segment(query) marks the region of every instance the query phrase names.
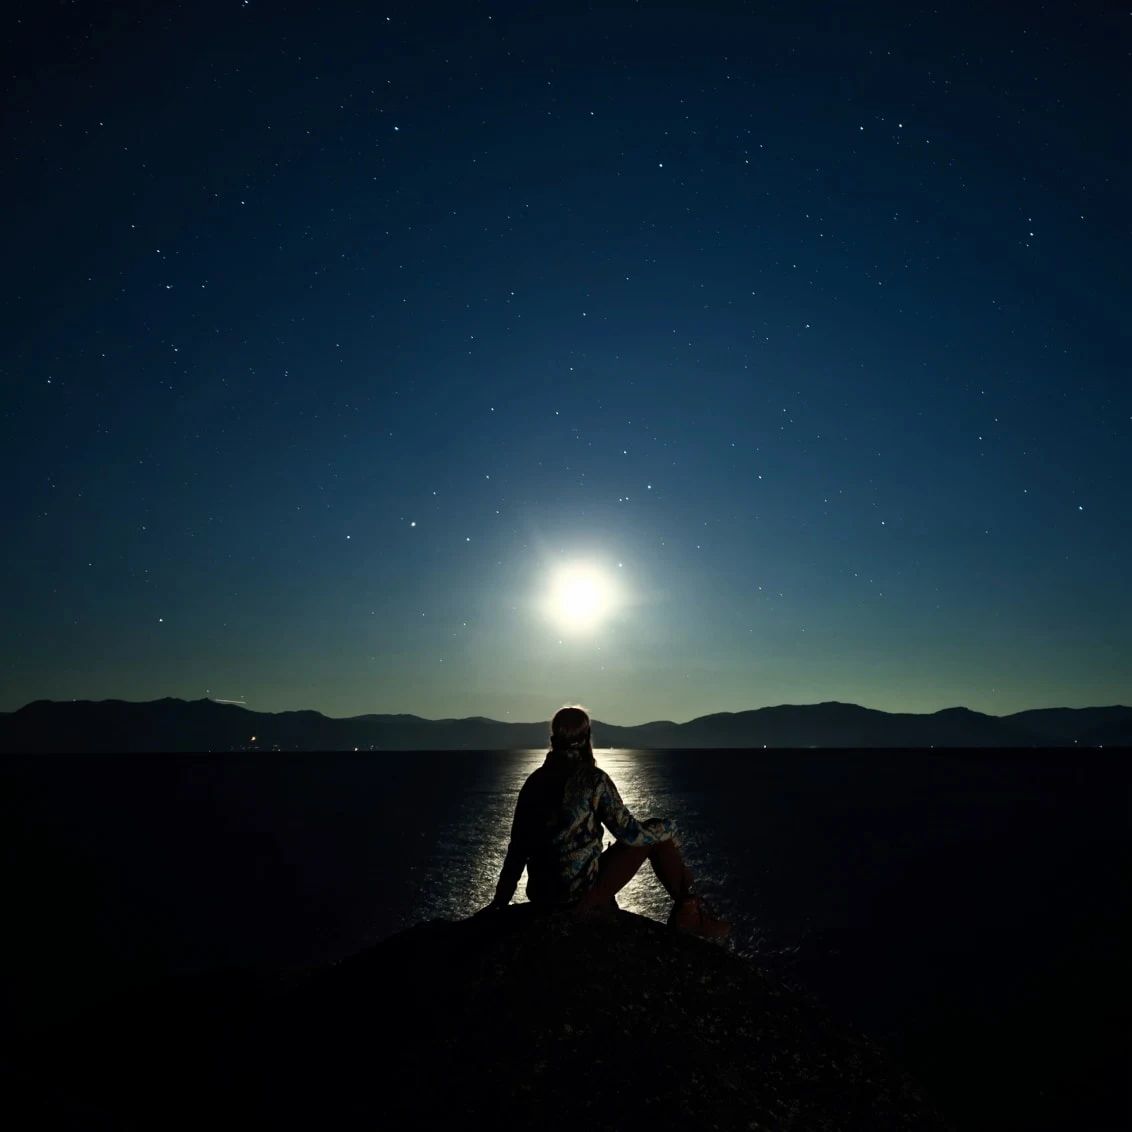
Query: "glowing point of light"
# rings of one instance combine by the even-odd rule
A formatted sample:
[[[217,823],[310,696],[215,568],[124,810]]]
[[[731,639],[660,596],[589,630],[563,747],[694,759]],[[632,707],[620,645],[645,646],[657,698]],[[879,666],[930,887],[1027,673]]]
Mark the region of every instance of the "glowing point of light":
[[[592,616],[603,602],[599,588],[589,579],[580,578],[568,582],[563,586],[558,600],[564,613],[572,618],[587,618]]]
[[[617,590],[609,576],[600,569],[591,565],[573,564],[559,568],[552,577],[546,609],[548,615],[560,629],[575,633],[595,629],[605,620],[617,603]]]

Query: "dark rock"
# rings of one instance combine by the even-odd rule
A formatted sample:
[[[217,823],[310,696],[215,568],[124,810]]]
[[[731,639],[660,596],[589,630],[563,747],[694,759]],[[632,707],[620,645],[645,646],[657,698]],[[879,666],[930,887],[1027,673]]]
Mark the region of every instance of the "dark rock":
[[[148,999],[144,1010],[105,1009],[79,1040],[40,1051],[40,1097],[54,1089],[78,1127],[168,1127],[223,1119],[252,1127],[438,1126],[458,1122],[462,1127],[767,1129],[830,1130],[946,1129],[947,1125],[904,1072],[879,1048],[727,950],[627,912],[542,915],[530,905],[516,905],[499,914],[421,924],[313,977],[267,994],[262,983],[218,983],[209,991]]]

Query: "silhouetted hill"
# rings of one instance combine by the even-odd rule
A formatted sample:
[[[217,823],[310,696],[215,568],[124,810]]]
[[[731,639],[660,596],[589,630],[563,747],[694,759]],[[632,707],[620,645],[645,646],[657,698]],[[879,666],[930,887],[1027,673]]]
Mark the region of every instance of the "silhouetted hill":
[[[334,967],[273,987],[267,979],[231,975],[173,980],[93,1009],[40,1041],[22,1043],[15,1083],[45,1128],[200,1128],[224,1114],[225,1122],[243,1128],[687,1129],[696,1128],[948,1132],[949,1125],[913,1079],[885,1050],[742,958],[629,912],[542,915],[529,903],[493,915],[419,924]]]
[[[1126,746],[1130,740],[1129,708],[1115,706],[1080,709],[1055,708],[1024,711],[1004,718],[1009,722],[1036,734],[1042,734],[1057,745],[1070,746],[1075,744],[1101,746]]]
[[[0,751],[102,753],[262,750],[489,750],[539,748],[547,743],[548,723],[511,723],[482,718],[430,720],[410,715],[366,715],[339,720],[311,711],[263,713],[209,700],[189,701],[168,698],[144,703],[121,701],[36,701],[0,718]],[[1132,707],[1042,709],[999,718],[956,707],[929,714],[889,713],[837,702],[804,705],[781,705],[737,713],[716,713],[680,724],[662,720],[631,727],[593,722],[598,746],[649,749],[799,747],[859,748],[1132,746]]]

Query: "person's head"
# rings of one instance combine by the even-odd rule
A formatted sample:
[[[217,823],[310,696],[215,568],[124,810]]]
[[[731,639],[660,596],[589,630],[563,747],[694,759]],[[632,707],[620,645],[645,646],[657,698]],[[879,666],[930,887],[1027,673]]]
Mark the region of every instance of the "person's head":
[[[594,762],[590,719],[588,713],[580,706],[572,705],[561,708],[555,715],[551,723],[550,745],[552,753],[557,753],[570,758],[580,758],[585,761]]]

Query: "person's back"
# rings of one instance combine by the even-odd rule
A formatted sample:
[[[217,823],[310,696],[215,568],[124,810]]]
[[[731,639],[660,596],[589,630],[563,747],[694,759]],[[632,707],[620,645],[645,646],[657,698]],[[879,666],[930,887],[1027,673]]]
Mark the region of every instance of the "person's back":
[[[717,919],[692,887],[692,876],[679,854],[675,822],[665,817],[638,822],[626,808],[611,777],[595,764],[588,713],[578,707],[565,707],[555,715],[551,728],[551,748],[543,765],[529,776],[520,792],[507,853],[492,908],[509,903],[525,866],[528,875],[527,894],[530,903],[550,907],[615,907],[615,895],[647,859],[675,902],[670,924],[712,938],[727,934],[731,925]],[[617,841],[603,854],[603,824]]]
[[[593,809],[592,796],[597,767],[579,763],[563,767],[548,762],[534,771],[523,784],[516,810],[514,837],[517,833],[527,849],[527,897],[534,904],[565,904],[579,898],[589,887],[589,874],[601,852],[602,833]]]
[[[632,846],[650,846],[675,836],[675,823],[663,818],[639,824],[624,805],[610,776],[591,762],[578,761],[562,766],[552,753],[544,764],[530,775],[521,792],[516,811],[517,834],[527,849],[528,899],[537,904],[564,904],[577,901],[594,887],[603,843],[603,826],[621,843]]]

